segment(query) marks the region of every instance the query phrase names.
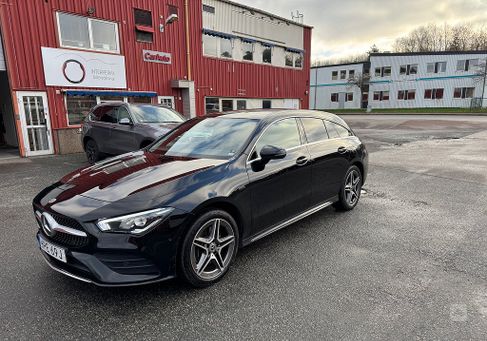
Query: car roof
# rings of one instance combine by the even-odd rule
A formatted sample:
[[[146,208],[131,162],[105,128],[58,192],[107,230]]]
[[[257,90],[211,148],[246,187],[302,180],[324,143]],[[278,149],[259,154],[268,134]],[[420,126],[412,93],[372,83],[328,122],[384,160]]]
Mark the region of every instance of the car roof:
[[[254,109],[250,110],[244,110],[225,112],[224,114],[220,113],[211,114],[207,116],[215,116],[213,117],[221,116],[227,118],[242,118],[266,121],[273,121],[277,119],[289,117],[312,117],[316,118],[329,120],[345,126],[349,126],[339,117],[331,113],[322,111],[315,110],[293,109]]]

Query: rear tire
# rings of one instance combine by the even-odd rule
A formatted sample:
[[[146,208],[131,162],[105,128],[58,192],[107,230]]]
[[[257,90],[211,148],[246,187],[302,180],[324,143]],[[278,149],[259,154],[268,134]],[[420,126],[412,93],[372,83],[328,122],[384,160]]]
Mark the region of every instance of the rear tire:
[[[92,164],[102,159],[102,155],[99,150],[97,144],[93,139],[89,139],[85,144],[85,153],[89,163]]]
[[[362,175],[360,170],[357,166],[353,165],[347,171],[339,193],[339,201],[333,204],[335,208],[340,211],[348,211],[353,209],[357,204],[359,202],[363,180],[362,179]]]
[[[224,211],[220,210],[212,210],[201,215],[191,226],[184,237],[179,257],[179,267],[181,277],[188,283],[195,287],[201,288],[210,286],[220,280],[227,272],[237,253],[238,248],[239,236],[237,224],[231,215]]]

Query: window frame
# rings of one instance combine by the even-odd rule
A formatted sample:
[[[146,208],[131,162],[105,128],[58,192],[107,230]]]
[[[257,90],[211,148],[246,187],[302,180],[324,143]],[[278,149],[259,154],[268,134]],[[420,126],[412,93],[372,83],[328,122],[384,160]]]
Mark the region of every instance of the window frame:
[[[338,80],[338,70],[333,70],[331,74],[331,80]]]
[[[154,21],[153,14],[151,10],[144,9],[142,8],[134,7],[133,10],[134,21],[135,27],[135,41],[141,43],[146,43],[150,44],[154,42]],[[151,25],[142,24],[136,22],[136,13],[137,11],[149,13],[150,17]],[[143,40],[138,37],[138,33],[145,34],[150,34],[151,39],[149,40]]]
[[[73,49],[85,51],[93,51],[106,53],[111,54],[121,54],[120,40],[120,36],[119,23],[115,21],[108,20],[89,17],[69,12],[61,11],[56,11],[57,36],[58,40],[59,47],[70,49]],[[89,48],[63,45],[62,40],[62,32],[60,24],[60,20],[59,15],[62,14],[79,17],[86,19],[88,24],[88,28]],[[116,50],[109,50],[94,48],[93,45],[93,40],[92,21],[96,21],[104,23],[112,24],[115,28],[115,32]]]
[[[301,117],[299,120],[302,126],[304,134],[304,137],[306,141],[305,145],[310,145],[323,142],[324,141],[326,141],[330,139],[326,127],[325,123],[325,119],[313,117]],[[315,141],[311,141],[311,143],[308,139],[308,135],[304,121],[305,120],[314,120],[321,121],[322,126],[326,137],[323,138]]]
[[[271,123],[261,131],[252,146],[247,157],[246,165],[249,165],[253,163],[262,160],[258,152],[257,157],[253,158],[252,157],[255,151],[257,145],[259,141],[269,128],[281,121],[289,119],[294,119],[295,121],[298,132],[300,143],[299,145],[285,150],[287,152],[295,149],[300,148],[307,144],[303,139],[306,136],[303,136],[303,130],[301,125],[302,123],[297,120],[301,118],[299,117],[292,116],[290,117],[281,118]]]

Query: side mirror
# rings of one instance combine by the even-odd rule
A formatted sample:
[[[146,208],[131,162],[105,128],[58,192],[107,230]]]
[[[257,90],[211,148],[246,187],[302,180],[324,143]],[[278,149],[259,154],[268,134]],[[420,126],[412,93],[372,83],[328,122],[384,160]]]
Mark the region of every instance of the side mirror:
[[[130,119],[128,118],[122,118],[121,120],[120,118],[119,124],[126,125],[132,125],[132,123]]]
[[[286,155],[286,151],[285,149],[270,145],[266,145],[261,149],[260,154],[261,159],[264,164],[269,162],[270,160],[277,159],[283,159]]]

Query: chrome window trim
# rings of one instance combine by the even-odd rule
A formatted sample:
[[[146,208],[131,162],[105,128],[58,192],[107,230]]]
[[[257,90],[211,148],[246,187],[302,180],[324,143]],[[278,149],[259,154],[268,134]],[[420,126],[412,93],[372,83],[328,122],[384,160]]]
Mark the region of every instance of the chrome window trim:
[[[262,159],[260,157],[250,160],[250,158],[255,150],[255,147],[264,133],[274,124],[283,120],[292,118],[297,119],[309,118],[316,119],[323,121],[327,121],[334,124],[338,125],[348,130],[352,135],[345,137],[340,137],[323,139],[318,141],[310,142],[303,143],[298,146],[287,149],[286,148],[286,152],[305,146],[308,146],[327,141],[331,141],[339,139],[348,138],[355,136],[350,129],[340,124],[325,118],[320,118],[309,116],[304,117],[294,116],[283,118],[275,121],[263,129],[259,136],[253,145],[247,157],[246,164],[249,165],[257,161],[259,161]],[[306,138],[306,132],[304,126],[302,127]],[[328,133],[325,125],[325,131]],[[299,131],[299,125],[298,128]],[[301,135],[300,138],[301,140]]]

